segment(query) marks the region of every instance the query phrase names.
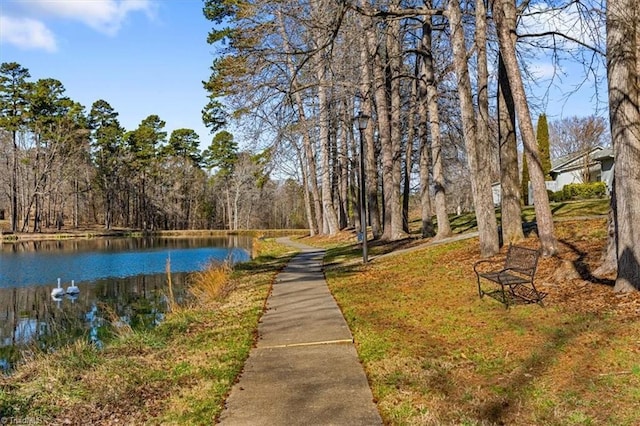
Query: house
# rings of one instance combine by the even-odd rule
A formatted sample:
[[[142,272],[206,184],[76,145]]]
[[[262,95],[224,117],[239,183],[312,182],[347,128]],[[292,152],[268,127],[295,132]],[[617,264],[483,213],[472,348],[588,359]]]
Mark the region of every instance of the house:
[[[547,183],[547,188],[555,192],[560,191],[565,185],[573,183],[584,183],[583,176],[588,172],[588,182],[596,182],[601,181],[606,184],[609,193],[611,189],[613,174],[613,153],[612,149],[599,147],[594,147],[586,153],[582,153],[570,155],[552,161],[552,167],[550,173],[553,180]]]
[[[607,193],[611,193],[613,182],[614,161],[613,150],[609,148],[603,148],[598,146],[591,149],[585,153],[576,153],[553,160],[550,172],[552,180],[546,182],[546,186],[548,190],[555,192],[562,190],[565,185],[576,183],[584,183],[583,178],[584,174],[588,173],[588,182],[596,182],[601,181],[605,183],[607,187]],[[493,185],[493,198],[496,205],[500,204],[500,185],[498,183]],[[533,194],[531,183],[529,183],[529,195],[528,204],[533,205]]]
[[[554,192],[562,190],[565,185],[576,183],[585,183],[583,176],[588,173],[588,182],[604,182],[607,187],[607,194],[611,193],[613,182],[614,158],[612,149],[597,146],[584,153],[575,153],[553,160],[550,172],[552,180],[546,182],[547,189]],[[529,205],[533,204],[533,199],[530,183],[529,198]]]

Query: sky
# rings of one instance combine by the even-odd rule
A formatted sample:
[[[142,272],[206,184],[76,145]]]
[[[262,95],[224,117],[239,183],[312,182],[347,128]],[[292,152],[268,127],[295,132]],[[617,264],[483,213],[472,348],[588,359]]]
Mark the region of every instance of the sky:
[[[559,32],[574,40],[579,40],[597,51],[581,48],[575,43],[561,37],[556,38],[553,43],[548,37],[545,44],[558,47],[556,61],[552,60],[551,49],[533,51],[527,47],[529,41],[541,42],[540,38],[529,39],[525,37],[520,40],[519,51],[524,53],[520,60],[526,59],[531,76],[526,75],[525,79],[528,84],[530,105],[536,113],[546,113],[550,121],[568,117],[598,115],[608,119],[606,72],[604,57],[605,26],[602,20],[603,15],[593,12],[585,14],[584,8],[575,3],[556,9],[543,1],[531,5],[529,12],[519,22],[518,35]]]
[[[215,49],[206,43],[206,37],[213,24],[202,15],[203,0],[0,0],[0,62],[16,62],[29,70],[32,82],[42,78],[55,78],[65,86],[67,96],[83,105],[89,111],[93,103],[100,99],[107,101],[119,115],[120,124],[128,130],[134,130],[148,115],[155,114],[166,122],[165,129],[169,136],[173,130],[180,128],[193,129],[200,137],[201,148],[205,148],[210,144],[212,136],[201,121],[201,110],[207,102],[207,94],[201,82],[208,79]]]

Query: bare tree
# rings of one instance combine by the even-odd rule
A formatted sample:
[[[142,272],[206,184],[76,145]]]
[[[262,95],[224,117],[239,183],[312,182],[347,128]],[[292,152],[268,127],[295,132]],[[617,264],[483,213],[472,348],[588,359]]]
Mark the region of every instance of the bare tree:
[[[594,148],[601,146],[606,145],[606,123],[604,118],[593,115],[585,117],[579,117],[575,116],[565,118],[555,121],[550,124],[550,143],[552,156],[556,158],[572,155],[582,155],[583,160],[582,171],[582,182],[586,183],[590,181],[590,166],[593,164],[589,154]]]
[[[458,93],[462,118],[462,123],[469,167],[470,171],[475,210],[480,238],[480,247],[482,256],[491,256],[499,251],[499,242],[495,213],[490,183],[490,171],[488,167],[484,167],[480,165],[487,163],[485,158],[489,153],[481,147],[478,135],[478,124],[473,103],[467,57],[467,53],[462,16],[460,5],[457,1],[450,1],[447,9],[451,33],[454,62],[457,78]],[[482,15],[479,19],[486,19]]]
[[[516,9],[515,0],[496,0],[493,5],[493,15],[498,35],[500,50],[504,63],[505,69],[513,95],[515,107],[529,171],[534,195],[537,228],[543,254],[547,256],[554,255],[557,251],[557,242],[554,233],[554,226],[538,149],[521,72],[515,49],[515,35]]]
[[[607,146],[607,124],[604,118],[593,115],[583,117],[574,116],[552,121],[549,126],[550,140],[550,149],[552,158],[558,158],[569,155],[588,152],[596,146]]]
[[[402,121],[403,121],[401,101],[402,97],[401,90],[401,77],[403,73],[402,34],[401,24],[399,20],[390,20],[387,24],[388,29],[386,33],[388,61],[388,78],[391,134],[390,145],[382,145],[383,155],[383,183],[385,187],[384,195],[385,199],[385,215],[389,216],[390,230],[384,229],[383,238],[390,240],[404,239],[407,235],[404,231],[401,198],[401,175],[402,153],[401,149],[403,134]],[[398,9],[401,1],[395,0],[390,9]]]
[[[300,159],[304,161],[304,176],[306,183],[304,187],[311,195],[307,197],[309,204],[307,211],[309,212],[310,230],[311,235],[316,235],[322,228],[322,212],[320,194],[318,186],[318,176],[315,152],[311,138],[311,126],[305,110],[304,102],[296,68],[293,52],[290,52],[291,43],[286,30],[286,25],[281,11],[278,9],[275,14],[278,18],[279,32],[282,38],[283,44],[282,48],[285,53],[292,53],[285,56],[286,66],[291,87],[294,108],[297,112],[299,124],[298,127],[302,133],[303,148]]]

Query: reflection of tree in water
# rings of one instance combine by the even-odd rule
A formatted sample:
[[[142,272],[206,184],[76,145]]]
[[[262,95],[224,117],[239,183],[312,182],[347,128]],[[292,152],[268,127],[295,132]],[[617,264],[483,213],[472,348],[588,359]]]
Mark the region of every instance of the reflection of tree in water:
[[[113,335],[113,328],[120,321],[135,330],[152,328],[161,322],[167,309],[166,286],[166,274],[157,274],[112,280],[101,280],[91,284],[77,283],[81,294],[73,297],[67,296],[57,299],[51,299],[49,287],[37,287],[0,289],[0,370],[6,370],[20,358],[20,354],[25,350],[34,350],[51,351],[80,339],[84,338],[100,347]],[[174,273],[172,277],[177,303],[185,297],[184,283],[187,273]]]
[[[200,236],[191,238],[182,236],[178,238],[150,237],[128,238],[106,238],[84,239],[50,240],[18,241],[8,244],[0,244],[0,252],[20,252],[29,253],[36,252],[57,253],[100,252],[98,253],[113,252],[168,249],[178,249],[199,248],[203,247],[203,240],[207,241],[206,247],[221,247],[225,248],[242,247],[251,247],[251,237],[235,235],[220,237],[204,237]]]

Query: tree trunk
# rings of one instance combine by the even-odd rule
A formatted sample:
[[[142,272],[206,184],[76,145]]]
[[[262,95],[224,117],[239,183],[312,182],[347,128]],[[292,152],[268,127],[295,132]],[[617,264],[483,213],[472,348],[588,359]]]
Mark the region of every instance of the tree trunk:
[[[374,123],[370,123],[364,133],[366,144],[365,149],[366,192],[367,200],[367,205],[369,213],[369,225],[370,225],[373,239],[377,239],[381,238],[383,231],[383,225],[381,220],[382,214],[380,209],[379,176],[379,155],[376,149],[375,134],[375,128]],[[374,111],[370,102],[367,102],[370,106],[363,111]]]
[[[360,213],[362,211],[359,200],[360,196],[358,179],[356,176],[360,174],[359,169],[355,160],[355,159],[359,159],[359,143],[365,142],[358,139],[358,141],[352,140],[353,143],[349,144],[349,156],[352,160],[351,163],[352,165],[349,169],[349,193],[350,205],[357,209],[357,212],[354,211],[350,220],[351,225],[357,230],[361,230]]]
[[[376,42],[376,34],[372,18],[367,20],[368,25],[364,31],[365,36],[361,46],[361,67],[362,73],[360,90],[364,97],[361,107],[363,113],[372,118],[369,124],[363,133],[365,139],[366,153],[365,163],[366,177],[367,206],[369,211],[370,224],[373,238],[378,239],[382,234],[382,224],[380,219],[381,215],[378,200],[378,174],[377,159],[375,143],[375,127],[373,118],[372,93],[373,78],[372,73],[372,63],[375,56]]]
[[[326,226],[324,230],[330,235],[336,235],[339,230],[337,214],[334,207],[332,193],[330,161],[330,153],[331,155],[329,128],[330,123],[329,116],[329,111],[330,107],[328,101],[327,90],[326,71],[328,66],[327,59],[323,53],[316,56],[316,76],[318,80],[318,99],[319,105],[318,118],[319,136],[321,151],[321,158],[322,168],[321,175],[323,216]]]
[[[395,240],[407,237],[403,224],[401,193],[402,155],[401,147],[402,143],[402,114],[400,77],[402,73],[402,52],[401,47],[402,39],[400,21],[396,19],[388,23],[387,42],[389,49],[388,62],[389,60],[390,84],[391,138],[390,150],[385,153],[386,162],[383,169],[387,171],[390,166],[390,175],[385,177],[385,183],[390,177],[390,181],[385,187],[386,214],[390,215],[391,225],[390,234],[386,234],[389,240]],[[392,7],[397,9],[397,4]]]
[[[607,60],[611,135],[613,140],[615,177],[614,181],[616,234],[617,240],[617,263],[618,273],[614,290],[621,292],[640,290],[640,87],[638,83],[640,76],[640,5],[638,0],[610,0],[607,4]]]
[[[493,198],[490,183],[490,171],[488,167],[480,167],[489,163],[487,157],[490,153],[479,149],[480,145],[477,133],[477,126],[472,97],[470,79],[467,61],[467,53],[465,45],[464,29],[460,7],[458,1],[450,1],[448,7],[454,62],[454,67],[456,71],[464,137],[470,173],[471,183],[480,241],[480,250],[483,257],[491,256],[497,253],[499,249],[499,243]],[[483,141],[482,147],[487,142]]]
[[[497,226],[493,196],[490,164],[494,151],[491,141],[489,129],[489,119],[488,81],[489,77],[487,61],[487,12],[484,0],[477,0],[475,22],[476,26],[475,41],[477,53],[477,93],[478,105],[476,150],[477,154],[477,168],[478,190],[482,192],[481,197],[489,211],[475,212],[478,222],[483,221],[485,229],[496,229],[495,236],[492,231],[488,241],[491,251],[499,249],[499,236],[497,232]]]
[[[430,165],[429,149],[427,139],[426,131],[420,135],[420,189],[421,211],[421,234],[423,238],[433,237],[435,233],[432,217],[432,210],[431,203],[429,171]]]
[[[387,240],[392,240],[392,223],[390,211],[391,205],[391,194],[393,191],[393,155],[391,137],[390,112],[390,102],[387,95],[387,91],[385,73],[386,55],[382,50],[384,46],[377,46],[377,40],[375,32],[368,33],[368,47],[374,51],[373,72],[374,88],[374,92],[379,139],[382,150],[383,197],[384,201],[383,222],[383,233],[381,238]]]
[[[452,233],[446,206],[446,191],[442,151],[442,140],[440,132],[440,123],[437,86],[435,78],[435,71],[433,62],[432,43],[432,37],[433,27],[431,21],[432,17],[426,17],[423,23],[421,49],[423,56],[421,63],[421,83],[424,79],[425,88],[420,92],[425,96],[428,115],[428,130],[431,136],[431,159],[433,170],[434,200],[437,223],[437,232],[435,239],[447,238]],[[431,8],[431,1],[426,6]],[[423,138],[427,138],[426,131]]]
[[[409,214],[411,186],[411,177],[413,165],[413,150],[415,135],[415,120],[417,111],[417,88],[418,84],[417,78],[411,83],[410,104],[408,108],[407,127],[407,138],[405,148],[405,159],[404,163],[402,205],[403,231],[409,234]]]
[[[309,134],[308,122],[307,118],[303,118],[304,123],[303,140],[305,157],[308,168],[308,183],[311,194],[314,209],[313,210],[315,221],[314,230],[316,234],[322,229],[323,221],[322,206],[320,192],[318,184],[318,174],[315,154],[311,138]],[[299,105],[299,109],[303,109],[302,106]]]
[[[614,183],[614,187],[612,191],[607,223],[607,245],[600,260],[601,262],[600,266],[594,270],[593,274],[597,276],[605,275],[617,272],[617,247],[616,230],[615,211],[616,207],[615,182]]]
[[[226,206],[228,221],[228,225],[227,225],[229,230],[233,230],[232,206],[231,203],[230,188],[225,191],[226,199]]]
[[[502,240],[504,244],[515,243],[525,238],[522,230],[520,182],[518,165],[517,144],[515,129],[515,111],[512,94],[501,57],[499,57],[498,82],[498,135],[500,151],[501,201],[501,216]]]
[[[553,256],[557,251],[557,243],[554,233],[554,225],[549,203],[541,161],[522,78],[515,49],[515,30],[513,26],[516,21],[516,8],[514,0],[497,0],[494,4],[493,16],[495,21],[498,35],[500,50],[514,98],[515,108],[522,138],[531,181],[534,198],[537,227],[543,256]]]
[[[435,233],[432,217],[432,210],[430,188],[430,175],[431,161],[429,147],[429,131],[431,131],[431,144],[439,143],[439,127],[439,122],[436,118],[436,128],[432,127],[431,117],[430,102],[432,101],[429,97],[428,85],[433,82],[433,73],[431,51],[431,31],[430,18],[425,18],[423,25],[423,32],[420,51],[421,57],[418,74],[418,111],[419,121],[418,125],[419,151],[420,185],[421,220],[421,234],[423,238],[433,237]],[[438,142],[434,139],[438,137]],[[431,63],[431,69],[428,68]],[[436,177],[434,172],[434,181]]]
[[[12,150],[12,166],[11,189],[11,222],[12,232],[16,234],[18,227],[18,183],[17,185],[18,177],[18,154],[17,133],[14,129],[12,132],[13,149]]]

